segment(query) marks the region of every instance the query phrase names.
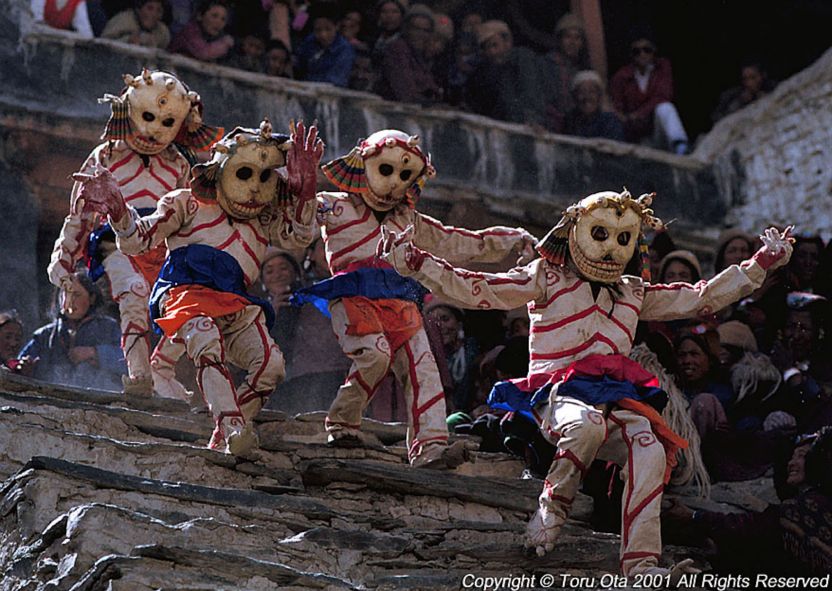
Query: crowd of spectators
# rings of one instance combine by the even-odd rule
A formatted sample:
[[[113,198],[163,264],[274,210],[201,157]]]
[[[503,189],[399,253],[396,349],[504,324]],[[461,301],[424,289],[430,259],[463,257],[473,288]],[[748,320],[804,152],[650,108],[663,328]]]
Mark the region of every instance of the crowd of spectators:
[[[34,18],[56,28],[72,29],[87,37],[97,36],[178,53],[200,60],[271,76],[326,83],[377,94],[389,100],[462,109],[506,121],[531,125],[536,129],[584,137],[597,137],[644,144],[682,154],[689,152],[690,142],[674,102],[673,75],[669,59],[662,57],[649,29],[634,29],[630,35],[630,62],[611,75],[609,82],[591,67],[586,33],[581,19],[570,13],[561,16],[546,42],[553,49],[544,54],[514,43],[514,33],[505,21],[493,19],[479,4],[457,3],[449,15],[439,11],[438,2],[427,0],[425,4],[410,4],[409,0],[312,0],[31,0]],[[715,121],[738,110],[769,92],[773,86],[760,62],[749,61],[741,66],[738,87],[724,91],[712,116]]]

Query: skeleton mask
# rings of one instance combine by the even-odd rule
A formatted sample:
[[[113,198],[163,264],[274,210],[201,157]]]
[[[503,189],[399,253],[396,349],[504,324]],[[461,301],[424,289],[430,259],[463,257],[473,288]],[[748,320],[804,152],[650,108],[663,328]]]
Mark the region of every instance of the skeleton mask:
[[[126,138],[128,145],[135,151],[141,154],[153,155],[162,151],[174,141],[193,104],[198,98],[195,93],[189,93],[178,79],[166,72],[150,72],[146,68],[138,78],[126,74],[124,79],[128,89],[123,96],[127,104],[131,132]]]
[[[621,193],[606,191],[588,196],[575,205],[569,207],[560,222],[541,242],[538,249],[545,258],[558,264],[564,264],[567,252],[582,276],[587,280],[613,284],[620,278],[633,255],[636,245],[640,239],[643,222],[655,229],[661,226],[661,221],[653,216],[649,208],[653,195],[644,195],[634,200],[626,190]]]
[[[393,130],[384,130],[373,134],[366,141],[367,147],[362,150],[369,190],[364,197],[371,208],[378,211],[388,211],[404,199],[406,192],[426,167],[426,159],[419,148],[417,136],[408,136],[402,132]]]
[[[420,149],[418,136],[410,136],[399,130],[383,130],[375,133],[361,143],[346,156],[335,160],[322,167],[324,173],[335,185],[344,190],[361,194],[368,206],[374,210],[382,212],[391,210],[404,201],[413,204],[426,180],[434,175],[435,171],[430,162],[430,157]]]
[[[286,165],[286,151],[289,145],[289,139],[286,135],[272,134],[271,124],[265,119],[259,130],[242,128],[237,128],[216,145],[214,155],[210,162],[195,166],[192,189],[199,198],[215,198],[224,211],[234,219],[251,219],[256,217],[277,197],[279,184],[284,186],[277,169]]]

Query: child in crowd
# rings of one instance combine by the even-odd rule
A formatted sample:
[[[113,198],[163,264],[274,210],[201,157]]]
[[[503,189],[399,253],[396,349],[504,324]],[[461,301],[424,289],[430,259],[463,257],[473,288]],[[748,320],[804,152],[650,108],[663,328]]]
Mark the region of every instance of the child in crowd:
[[[234,45],[234,39],[225,31],[229,18],[229,10],[227,0],[207,0],[200,5],[194,17],[173,40],[168,50],[204,61],[218,61],[227,56]]]
[[[291,52],[283,42],[273,38],[266,46],[265,61],[265,73],[271,76],[290,78],[292,77],[291,58]]]
[[[313,32],[305,38],[296,50],[295,59],[299,78],[308,81],[327,82],[336,86],[347,87],[355,56],[355,50],[348,40],[337,31],[337,16],[335,10],[329,7],[318,7],[312,13]]]
[[[162,20],[164,13],[164,5],[162,0],[136,0],[133,8],[120,12],[108,21],[102,33],[101,37],[141,46],[162,49],[167,48],[171,39],[169,29]]]

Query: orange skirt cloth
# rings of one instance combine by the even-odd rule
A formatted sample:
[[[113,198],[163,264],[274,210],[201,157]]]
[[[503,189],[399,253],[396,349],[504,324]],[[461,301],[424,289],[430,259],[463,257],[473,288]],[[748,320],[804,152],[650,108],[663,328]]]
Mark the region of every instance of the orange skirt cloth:
[[[393,352],[397,351],[401,347],[422,328],[422,317],[416,305],[410,301],[398,299],[376,299],[372,300],[365,297],[355,296],[340,299],[344,306],[349,323],[346,331],[348,335],[359,336],[378,333],[383,333],[387,339]]]
[[[155,321],[167,337],[173,337],[180,328],[190,319],[201,316],[215,318],[239,312],[251,303],[240,295],[215,290],[199,285],[180,285],[170,289],[168,297],[163,306],[164,315]]]

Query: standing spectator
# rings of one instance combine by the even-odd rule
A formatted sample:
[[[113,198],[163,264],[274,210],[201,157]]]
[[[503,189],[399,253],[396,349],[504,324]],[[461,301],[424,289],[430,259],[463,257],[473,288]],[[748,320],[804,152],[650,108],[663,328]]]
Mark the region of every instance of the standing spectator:
[[[368,45],[361,39],[363,18],[361,12],[357,10],[348,10],[341,18],[338,23],[338,32],[352,45],[356,52],[363,51],[369,51]]]
[[[23,343],[23,326],[19,319],[15,310],[0,311],[0,368],[13,369],[17,364],[17,357]]]
[[[136,0],[133,8],[120,12],[107,22],[101,36],[107,38],[146,47],[166,49],[170,42],[170,33],[167,27],[162,21],[164,6],[162,0]]]
[[[240,41],[238,50],[226,61],[226,65],[243,70],[261,73],[265,71],[265,57],[266,45],[264,36],[255,32],[249,32],[242,37]]]
[[[614,113],[603,110],[607,103],[603,81],[598,74],[591,70],[587,70],[578,73],[573,79],[572,86],[572,94],[575,106],[567,115],[564,124],[563,133],[588,138],[606,138],[624,142],[624,131],[622,123]]]
[[[292,78],[291,57],[290,49],[281,41],[273,38],[267,45],[265,56],[265,72],[267,75],[287,78]]]
[[[529,49],[522,47],[514,47],[512,34],[506,22],[495,20],[484,22],[477,30],[477,36],[483,60],[469,78],[468,103],[475,112],[501,120],[542,126],[545,118],[545,94],[540,87],[540,72],[544,70],[542,59]]]
[[[463,328],[464,312],[459,308],[434,298],[425,307],[423,313],[426,319],[437,327],[440,336],[443,349],[453,383],[452,405],[455,410],[467,412],[473,408],[476,374],[477,367],[475,360],[479,353],[476,341],[470,337],[466,338]]]
[[[296,74],[299,79],[317,82],[327,82],[336,86],[347,87],[355,56],[355,51],[351,44],[336,29],[338,20],[335,6],[320,5],[313,8],[311,16],[313,32],[302,41],[295,52]]]
[[[559,19],[555,29],[556,49],[547,55],[545,61],[547,69],[545,75],[550,77],[551,90],[548,97],[547,114],[549,120],[547,127],[553,132],[560,133],[564,132],[564,119],[576,106],[574,95],[575,87],[573,80],[577,72],[589,70],[589,60],[583,23],[575,14],[568,13]]]
[[[742,65],[740,69],[740,85],[727,90],[720,95],[718,105],[712,116],[713,123],[741,109],[771,92],[775,86],[768,78],[766,71],[759,62],[749,62]]]
[[[429,105],[441,100],[441,90],[433,76],[429,59],[430,46],[434,33],[434,15],[425,5],[414,5],[406,14],[401,37],[392,41],[386,46],[381,64],[381,74],[379,82],[379,94],[385,99]]]
[[[229,16],[227,0],[205,0],[197,10],[195,17],[175,36],[169,48],[170,52],[179,53],[204,61],[215,62],[226,57],[234,45],[233,37],[225,32]]]
[[[288,350],[289,344],[293,337],[297,323],[298,309],[290,305],[289,300],[294,290],[300,288],[301,269],[299,264],[292,254],[269,246],[261,264],[261,282],[267,298],[274,308],[276,317],[275,322],[270,332],[274,340],[278,345],[285,358],[289,354]]]
[[[120,346],[121,332],[118,321],[98,313],[102,294],[85,273],[76,273],[72,278],[70,285],[59,292],[58,313],[55,321],[35,331],[32,338],[21,350],[17,371],[43,381],[80,387],[97,388],[120,392],[122,388],[121,376],[128,372]]]
[[[378,16],[377,24],[379,31],[379,35],[374,44],[372,50],[373,63],[380,66],[388,44],[399,38],[400,32],[409,3],[401,0],[379,0],[376,5]]]
[[[614,74],[611,84],[611,95],[614,107],[623,121],[628,141],[637,143],[646,142],[679,154],[688,153],[688,138],[673,102],[673,81],[670,61],[665,58],[656,58],[657,46],[646,36],[638,34],[631,44],[631,63],[624,66]]]
[[[88,14],[85,0],[31,0],[31,8],[35,22],[44,22],[51,27],[64,30],[73,30],[83,37],[88,38],[94,37]]]

